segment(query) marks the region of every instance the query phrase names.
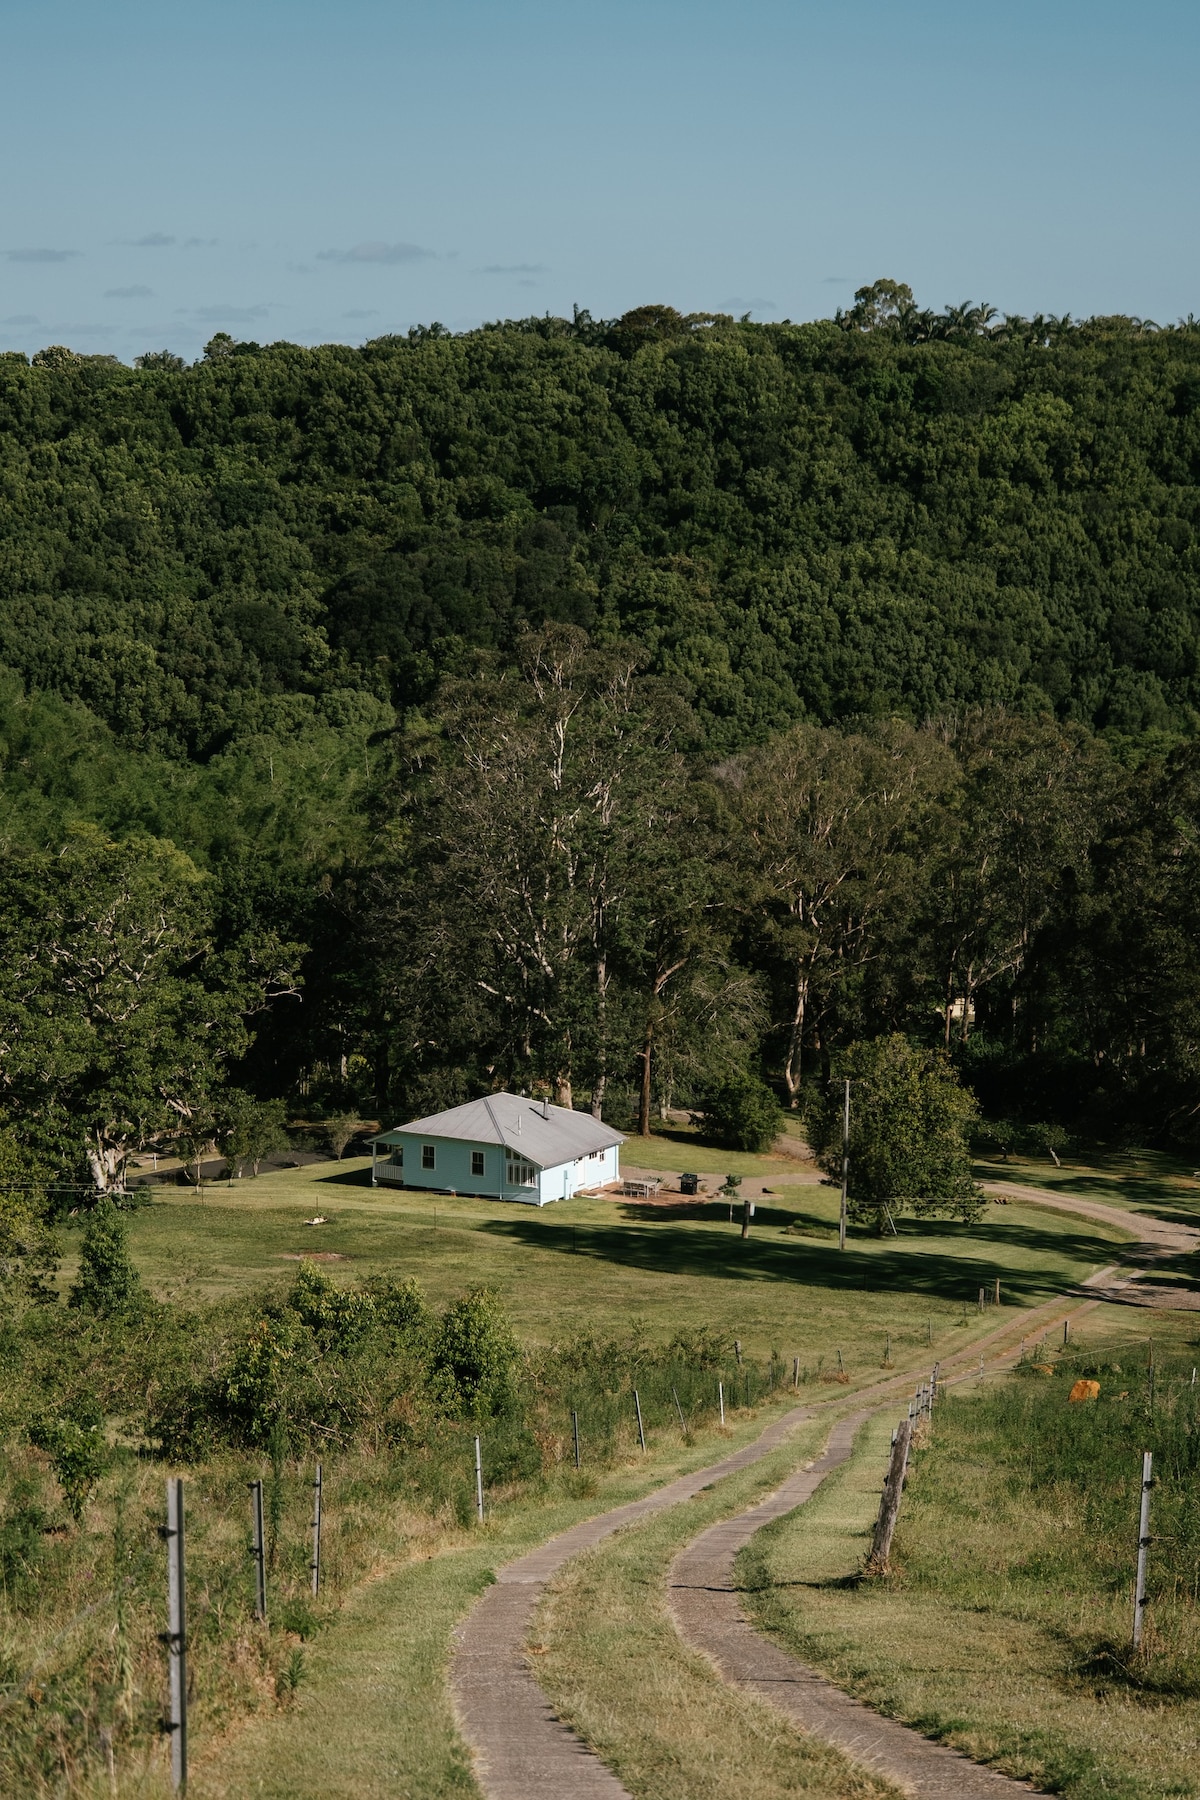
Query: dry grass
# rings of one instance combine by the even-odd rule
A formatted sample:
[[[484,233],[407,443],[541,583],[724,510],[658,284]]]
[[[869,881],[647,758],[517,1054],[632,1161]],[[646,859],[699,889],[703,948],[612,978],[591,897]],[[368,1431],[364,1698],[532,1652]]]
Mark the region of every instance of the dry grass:
[[[897,1789],[854,1768],[841,1753],[795,1730],[766,1703],[725,1685],[707,1660],[683,1646],[666,1609],[666,1570],[676,1551],[712,1521],[742,1509],[817,1449],[830,1427],[828,1419],[803,1425],[788,1445],[758,1465],[664,1515],[625,1532],[569,1566],[551,1588],[534,1625],[535,1670],[554,1707],[603,1758],[637,1800],[771,1800],[794,1794],[825,1800],[894,1800]]]
[[[5,1487],[41,1509],[45,1521],[28,1534],[31,1574],[0,1593],[0,1794],[145,1794],[166,1793],[165,1742],[157,1729],[164,1705],[165,1557],[157,1530],[165,1518],[165,1470],[131,1458],[102,1484],[77,1528],[66,1521],[40,1453],[16,1445],[4,1455]],[[387,1502],[368,1460],[347,1456],[326,1471],[323,1565],[327,1597],[314,1604],[309,1591],[310,1469],[288,1468],[279,1484],[274,1553],[268,1576],[269,1624],[254,1619],[247,1479],[265,1475],[269,1510],[272,1473],[259,1460],[225,1455],[199,1470],[185,1470],[192,1737],[198,1747],[218,1737],[236,1721],[285,1712],[307,1676],[311,1640],[335,1614],[340,1598],[371,1571],[444,1544],[452,1533],[445,1520],[421,1517]]]
[[[685,1446],[674,1429],[652,1434],[647,1455],[618,1446],[612,1466],[581,1476],[564,1468],[536,1493],[492,1492],[487,1526],[462,1528],[451,1515],[424,1516],[388,1492],[384,1459],[347,1456],[325,1466],[324,1600],[314,1608],[308,1594],[309,1467],[285,1470],[279,1546],[269,1582],[269,1629],[253,1620],[247,1479],[271,1470],[256,1458],[226,1456],[185,1474],[187,1502],[193,1800],[242,1800],[245,1795],[272,1795],[281,1800],[438,1800],[477,1791],[450,1709],[445,1680],[451,1629],[497,1566],[582,1518],[632,1498],[758,1434],[771,1407],[733,1413],[729,1435],[699,1426]],[[64,1521],[55,1484],[36,1451],[12,1449],[3,1472],[9,1482],[27,1480],[52,1522],[49,1536],[40,1529],[40,1578],[22,1593],[0,1593],[0,1793],[8,1799],[166,1800],[166,1745],[156,1729],[164,1704],[165,1559],[160,1539],[166,1469],[135,1460],[104,1482],[77,1530]],[[115,1775],[106,1770],[108,1742],[113,1744]]]

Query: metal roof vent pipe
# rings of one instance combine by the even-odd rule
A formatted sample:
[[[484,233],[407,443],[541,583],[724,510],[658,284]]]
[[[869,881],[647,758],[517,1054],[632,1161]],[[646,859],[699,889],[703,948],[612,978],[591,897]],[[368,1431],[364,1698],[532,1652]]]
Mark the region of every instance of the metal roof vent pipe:
[[[542,1116],[544,1120],[548,1120],[549,1114],[549,1104],[548,1097],[544,1097],[542,1104]]]

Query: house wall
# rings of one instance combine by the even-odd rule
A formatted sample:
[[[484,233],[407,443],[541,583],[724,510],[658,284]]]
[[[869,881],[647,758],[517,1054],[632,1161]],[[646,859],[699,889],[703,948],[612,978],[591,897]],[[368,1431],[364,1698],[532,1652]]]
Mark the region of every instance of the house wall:
[[[536,1187],[505,1187],[505,1152],[503,1146],[404,1133],[399,1136],[404,1158],[402,1167],[388,1162],[389,1148],[379,1147],[374,1173],[377,1185],[402,1185],[418,1189],[496,1197],[540,1206],[619,1178],[619,1146],[614,1146],[599,1153],[539,1171]],[[435,1167],[431,1170],[422,1167],[422,1145],[433,1142],[435,1149]],[[484,1152],[484,1176],[471,1174],[471,1151]]]
[[[504,1151],[502,1146],[442,1138],[434,1139],[411,1134],[399,1134],[404,1157],[403,1168],[388,1164],[381,1155],[376,1167],[376,1182],[393,1182],[419,1189],[503,1197]],[[433,1170],[422,1168],[422,1145],[434,1143],[436,1162]],[[472,1175],[471,1152],[480,1150],[484,1156],[484,1176]]]
[[[566,1198],[582,1189],[596,1187],[619,1178],[619,1146],[613,1146],[593,1156],[584,1156],[574,1161],[543,1170],[540,1178],[538,1203],[543,1205],[551,1201]]]

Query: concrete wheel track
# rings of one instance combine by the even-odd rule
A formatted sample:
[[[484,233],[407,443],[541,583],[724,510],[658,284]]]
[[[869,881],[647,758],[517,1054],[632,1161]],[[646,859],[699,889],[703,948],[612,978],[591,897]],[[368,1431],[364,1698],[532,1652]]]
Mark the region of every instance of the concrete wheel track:
[[[547,1583],[565,1562],[598,1544],[614,1532],[690,1498],[715,1481],[753,1464],[775,1448],[798,1423],[812,1416],[812,1408],[798,1406],[780,1417],[750,1444],[718,1462],[674,1480],[644,1498],[586,1520],[497,1571],[496,1585],[490,1587],[457,1631],[451,1666],[451,1686],[463,1734],[475,1754],[477,1778],[488,1800],[629,1800],[626,1790],[592,1752],[556,1718],[527,1664],[525,1646],[529,1625]]]
[[[735,1556],[763,1526],[809,1500],[827,1473],[849,1459],[858,1427],[868,1415],[861,1412],[836,1424],[822,1456],[757,1505],[700,1533],[676,1558],[669,1573],[669,1604],[682,1639],[708,1656],[726,1682],[763,1697],[802,1730],[834,1744],[860,1765],[892,1781],[917,1800],[1003,1800],[1039,1791],[973,1762],[960,1753],[870,1709],[759,1634],[742,1613],[734,1570]]]
[[[497,1571],[496,1580],[455,1631],[449,1681],[462,1733],[473,1754],[476,1775],[486,1800],[630,1800],[627,1790],[591,1750],[556,1717],[529,1667],[525,1639],[546,1584],[565,1563],[621,1529],[686,1500],[724,1477],[759,1461],[802,1421],[847,1403],[841,1399],[791,1409],[770,1424],[756,1440],[722,1460],[673,1481],[641,1499],[582,1522]],[[906,1397],[921,1372],[917,1367],[862,1389],[855,1398],[870,1404],[835,1427],[823,1456],[750,1511],[711,1528],[682,1552],[672,1570],[672,1606],[685,1639],[708,1651],[726,1679],[765,1695],[803,1726],[924,1800],[997,1800],[1034,1791],[871,1711],[763,1639],[740,1617],[732,1577],[732,1559],[760,1526],[803,1503],[827,1473],[849,1457],[855,1426],[871,1411]],[[994,1370],[1014,1363],[1025,1340],[1118,1296],[1111,1284],[1120,1271],[1114,1265],[1090,1275],[1073,1294],[1011,1317],[969,1348],[943,1360],[943,1379],[965,1378],[985,1356]],[[1108,1206],[990,1182],[987,1188],[1122,1226],[1164,1224]],[[1168,1244],[1147,1228],[1145,1238],[1163,1252]],[[1176,1236],[1170,1250],[1193,1249],[1199,1232],[1186,1245]],[[1144,1246],[1131,1246],[1127,1262]]]

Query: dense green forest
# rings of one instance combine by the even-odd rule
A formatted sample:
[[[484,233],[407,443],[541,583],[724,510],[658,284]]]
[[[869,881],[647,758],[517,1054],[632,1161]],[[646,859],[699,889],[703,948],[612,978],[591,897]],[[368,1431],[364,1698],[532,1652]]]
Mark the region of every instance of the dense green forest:
[[[1200,1045],[1196,900],[1200,685],[1200,329],[1127,319],[998,319],[986,306],[925,313],[897,283],[878,282],[834,321],[769,325],[645,306],[619,320],[530,318],[454,335],[435,325],[354,348],[213,341],[194,367],[162,351],[130,367],[60,348],[0,358],[0,677],[5,965],[0,981],[0,1098],[11,1152],[43,1178],[109,1184],[140,1143],[261,1141],[284,1111],[411,1114],[496,1084],[546,1088],[622,1120],[749,1080],[800,1107],[852,1043],[894,1032],[948,1050],[992,1117],[1185,1139],[1193,1129]]]

